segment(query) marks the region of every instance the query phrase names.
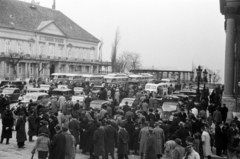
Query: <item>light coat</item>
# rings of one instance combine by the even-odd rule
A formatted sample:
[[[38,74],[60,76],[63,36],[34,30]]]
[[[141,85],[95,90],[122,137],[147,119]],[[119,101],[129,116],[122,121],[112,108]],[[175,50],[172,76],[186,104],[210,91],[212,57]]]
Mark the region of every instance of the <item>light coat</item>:
[[[165,135],[163,129],[157,126],[157,128],[156,126],[153,130],[156,137],[156,154],[163,154],[163,150]]]

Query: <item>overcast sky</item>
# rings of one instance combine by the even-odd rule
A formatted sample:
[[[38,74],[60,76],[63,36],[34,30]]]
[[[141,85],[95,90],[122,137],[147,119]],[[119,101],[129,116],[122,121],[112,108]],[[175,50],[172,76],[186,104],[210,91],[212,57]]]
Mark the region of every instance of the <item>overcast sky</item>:
[[[124,51],[128,51],[137,52],[141,54],[143,66],[150,66],[168,68],[176,68],[180,70],[192,70],[192,61],[197,65],[203,65],[214,70],[221,70],[221,75],[223,75],[224,67],[225,34],[224,27],[224,16],[221,15],[219,9],[219,1],[215,0],[56,0],[56,9],[62,12],[78,24],[97,38],[104,41],[103,50],[103,59],[110,61],[111,47],[118,26],[121,34],[121,40],[118,54]],[[37,0],[41,6],[52,8],[53,0]]]

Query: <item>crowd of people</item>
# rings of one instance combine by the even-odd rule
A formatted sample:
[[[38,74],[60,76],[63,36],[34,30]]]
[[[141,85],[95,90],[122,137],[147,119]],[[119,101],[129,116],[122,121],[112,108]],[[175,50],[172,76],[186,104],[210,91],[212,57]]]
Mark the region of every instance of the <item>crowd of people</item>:
[[[87,84],[83,91],[86,96],[83,104],[78,100],[75,104],[71,99],[67,99],[63,96],[56,98],[52,98],[47,105],[35,104],[31,100],[27,106],[20,102],[15,109],[10,109],[9,104],[4,104],[7,100],[2,101],[4,97],[0,97],[0,106],[2,121],[2,125],[1,144],[5,138],[7,145],[12,137],[12,131],[16,129],[16,134],[17,144],[19,148],[23,148],[27,140],[34,142],[33,137],[38,136],[36,143],[32,151],[33,155],[37,150],[39,159],[74,159],[76,156],[76,149],[81,149],[83,154],[89,154],[91,159],[96,159],[100,157],[107,159],[110,157],[114,159],[116,154],[119,159],[127,159],[129,155],[138,155],[142,159],[155,159],[159,158],[180,159],[195,159],[206,158],[211,159],[213,148],[216,148],[216,155],[221,156],[227,155],[232,159],[239,158],[239,133],[240,123],[237,118],[230,122],[226,122],[228,110],[227,106],[221,103],[222,89],[217,87],[210,96],[201,98],[201,102],[198,104],[192,99],[182,101],[178,103],[180,111],[173,113],[171,119],[164,118],[156,98],[158,95],[152,92],[146,92],[140,87],[128,86],[130,87],[112,86],[103,87],[98,94],[92,93],[91,88]],[[110,104],[105,104],[99,109],[90,106],[90,102],[97,99],[108,100]],[[121,101],[124,97],[136,98],[130,107],[127,101],[124,106],[118,106]],[[25,131],[26,123],[28,123],[28,132]]]

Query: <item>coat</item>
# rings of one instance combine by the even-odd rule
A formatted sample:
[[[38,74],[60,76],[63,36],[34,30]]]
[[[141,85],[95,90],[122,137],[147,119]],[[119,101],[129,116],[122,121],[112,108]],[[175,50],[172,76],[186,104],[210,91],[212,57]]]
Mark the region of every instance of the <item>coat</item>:
[[[87,148],[87,141],[88,143],[87,138],[87,131],[89,127],[89,125],[86,119],[85,121],[81,121],[80,126],[80,136],[81,140],[80,141],[80,149],[86,150]]]
[[[157,157],[156,148],[157,144],[156,142],[156,138],[154,134],[149,134],[146,142],[146,149],[145,153],[146,153],[145,159],[156,159]]]
[[[185,148],[181,147],[183,146],[177,145],[173,151],[173,159],[183,159],[185,152]]]
[[[37,131],[36,118],[32,115],[31,114],[28,118],[28,123],[29,127],[28,134],[30,136],[36,136],[37,135]]]
[[[223,149],[225,144],[226,144],[228,143],[224,143],[223,137],[224,139],[225,135],[220,126],[217,126],[215,129],[215,147],[219,149]]]
[[[93,139],[94,149],[94,155],[97,156],[101,156],[105,155],[105,142],[106,134],[103,128],[101,128],[101,127],[97,129],[94,133]]]
[[[80,140],[79,133],[80,132],[80,128],[79,121],[74,119],[72,119],[69,123],[69,129],[72,134],[75,138],[76,142],[76,144],[79,144]]]
[[[86,143],[88,143],[87,148],[88,152],[92,152],[91,153],[94,151],[94,147],[93,140],[94,133],[97,129],[95,125],[93,125],[95,124],[91,125],[87,131],[88,142]]]
[[[114,153],[115,142],[117,138],[117,132],[115,128],[113,126],[109,125],[105,127],[106,137],[107,137],[106,144],[106,151],[109,153]]]
[[[53,113],[57,113],[58,111],[58,102],[56,98],[53,98],[51,101],[51,112]]]
[[[213,121],[217,122],[215,123],[222,122],[222,119],[221,112],[217,110],[215,112],[214,110],[213,117]]]
[[[67,133],[62,133],[64,134],[66,139],[65,154],[65,159],[71,159],[75,158],[76,154],[76,149],[75,147],[76,141],[74,137],[71,133],[65,132]]]
[[[65,135],[60,132],[59,132],[53,136],[53,139],[50,145],[50,150],[49,159],[65,159],[65,152],[66,140]]]
[[[164,142],[165,138],[165,135],[163,129],[159,127],[155,127],[153,130],[154,134],[156,137],[156,154],[163,154],[163,148],[164,144],[165,140]]]
[[[66,98],[64,96],[60,96],[58,100],[58,106],[61,111],[63,107],[63,105],[67,104],[66,103]]]
[[[19,118],[17,121],[16,126],[16,133],[17,131],[16,136],[17,142],[23,142],[27,140],[27,138],[25,130],[25,120],[23,118]]]
[[[145,128],[142,128],[139,134],[140,145],[139,148],[139,153],[145,153],[146,151],[146,143],[149,131],[148,133],[148,129],[150,128],[147,127],[143,127]]]
[[[11,115],[3,115],[2,120],[2,132],[1,137],[4,138],[12,138],[12,128],[14,121],[13,116]]]
[[[186,139],[189,135],[190,136],[189,130],[188,132],[185,128],[181,128],[177,131],[176,135],[178,138],[182,140],[182,146],[185,147],[186,147]]]
[[[130,121],[129,121],[124,125],[126,126],[124,126],[127,131],[129,135],[129,139],[130,137],[128,144],[130,150],[134,149],[133,148],[133,137],[132,139],[133,135],[133,134],[135,130],[134,122]]]
[[[125,130],[127,129],[122,128],[120,130],[119,128],[118,137],[118,154],[125,155],[129,154],[128,153],[128,148],[129,136],[127,131]]]

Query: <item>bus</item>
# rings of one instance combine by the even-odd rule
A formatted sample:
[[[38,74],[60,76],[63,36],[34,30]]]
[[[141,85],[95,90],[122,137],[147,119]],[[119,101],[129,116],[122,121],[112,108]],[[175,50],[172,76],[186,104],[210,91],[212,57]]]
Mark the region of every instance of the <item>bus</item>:
[[[68,76],[67,75],[69,74],[65,73],[54,73],[50,75],[54,76],[53,77],[53,82],[58,82],[67,83],[68,79]]]
[[[168,93],[168,85],[164,83],[157,84],[147,83],[145,87],[145,91],[154,92],[155,93],[159,93],[160,88],[162,88],[162,94],[160,95],[167,95]]]
[[[67,75],[68,79],[68,83],[78,83],[80,86],[84,80],[83,75],[84,74],[69,74]]]
[[[103,79],[104,75],[94,75],[86,74],[82,76],[84,82],[89,82],[90,85],[94,84],[95,85],[102,85],[103,81]]]
[[[128,83],[128,76],[114,76],[116,77],[112,76],[104,76],[104,82],[108,84],[124,84]]]
[[[168,86],[172,85],[173,89],[177,83],[178,83],[176,79],[164,78],[166,79],[161,79],[161,83],[165,83],[169,85]]]

